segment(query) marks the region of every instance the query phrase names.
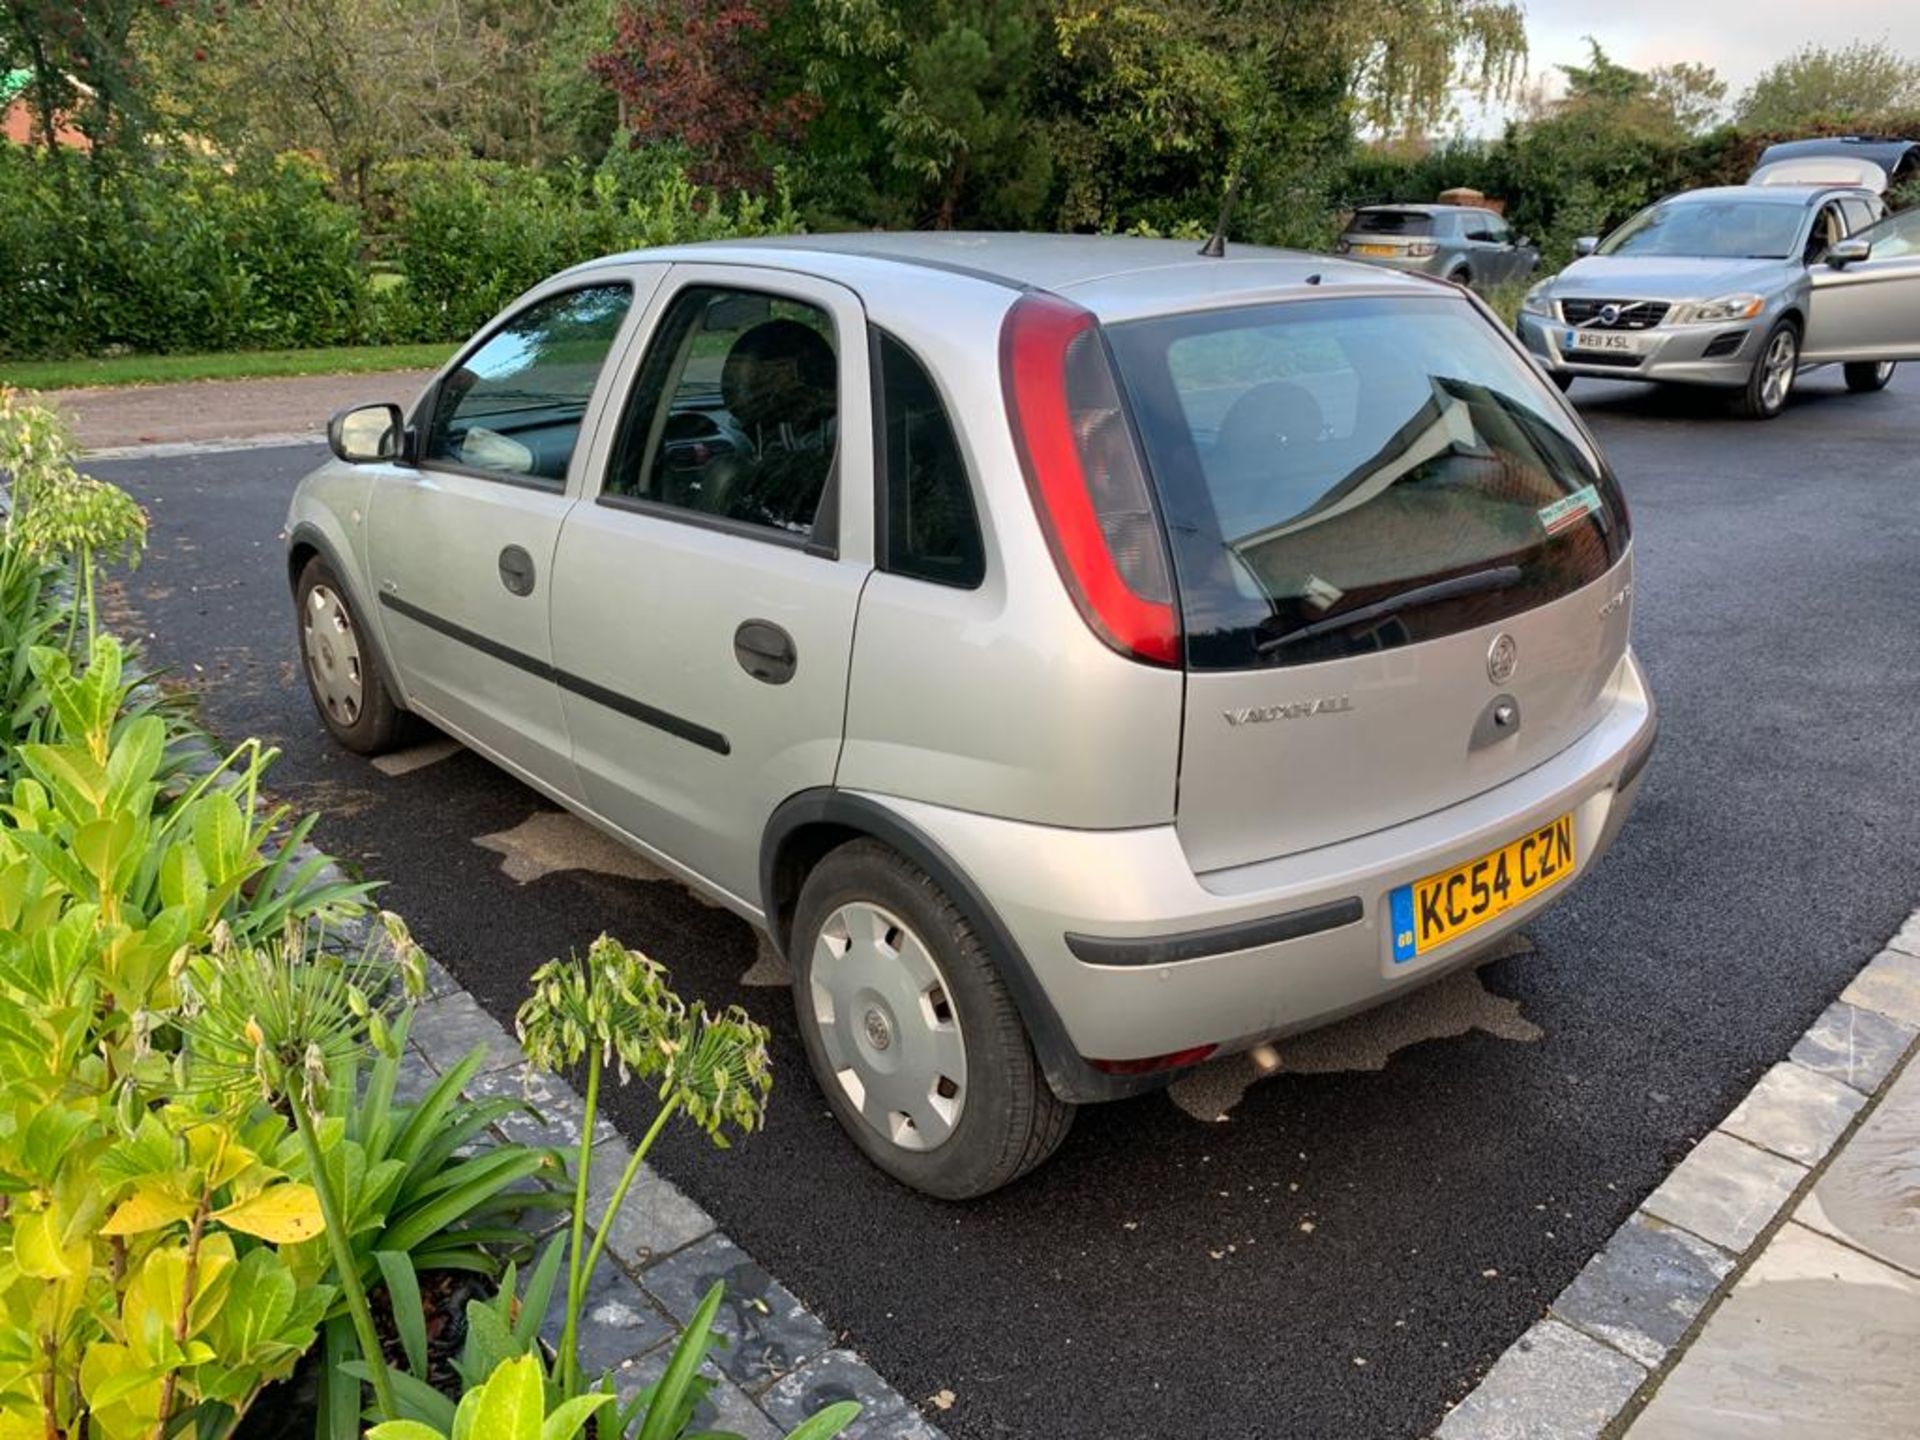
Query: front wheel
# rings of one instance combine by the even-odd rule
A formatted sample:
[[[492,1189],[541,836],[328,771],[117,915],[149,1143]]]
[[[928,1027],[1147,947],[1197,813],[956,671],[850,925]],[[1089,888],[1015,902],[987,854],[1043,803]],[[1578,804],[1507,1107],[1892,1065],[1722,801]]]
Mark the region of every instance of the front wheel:
[[[1798,330],[1789,319],[1777,323],[1768,334],[1746,383],[1737,394],[1735,408],[1739,414],[1752,419],[1772,419],[1785,408],[1797,375],[1799,360],[1800,339]]]
[[[345,748],[364,755],[376,755],[392,749],[400,736],[405,715],[387,689],[344,586],[324,559],[316,555],[302,568],[296,590],[303,668],[315,708],[329,733]]]
[[[1872,393],[1885,389],[1892,379],[1896,366],[1892,361],[1846,363],[1843,368],[1845,382],[1848,390],[1855,393]]]
[[[972,1198],[999,1188],[1041,1163],[1060,1145],[1070,1125],[1074,1107],[1055,1096],[1041,1071],[1012,998],[972,926],[930,876],[881,843],[862,839],[840,846],[815,866],[801,889],[790,944],[796,1010],[809,1062],[835,1117],[867,1157],[894,1179],[944,1200]]]

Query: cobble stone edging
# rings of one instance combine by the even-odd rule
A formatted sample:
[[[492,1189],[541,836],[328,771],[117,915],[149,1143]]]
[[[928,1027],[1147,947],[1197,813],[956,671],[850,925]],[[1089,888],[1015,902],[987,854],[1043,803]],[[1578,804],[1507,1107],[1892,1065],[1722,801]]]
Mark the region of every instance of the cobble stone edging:
[[[1500,1357],[1475,1389],[1448,1413],[1434,1440],[1595,1440],[1618,1435],[1685,1348],[1711,1307],[1726,1294],[1884,1092],[1920,1036],[1920,913],[1918,908],[1792,1049],[1788,1059],[1767,1071],[1743,1100],[1667,1177],[1550,1306],[1548,1314]]]
[[[718,1229],[711,1215],[649,1164],[643,1163],[620,1211],[612,1217],[607,1252],[589,1288],[578,1340],[586,1370],[611,1372],[617,1388],[629,1396],[658,1378],[695,1305],[716,1279],[728,1287],[713,1330],[727,1343],[702,1368],[712,1387],[695,1416],[695,1428],[733,1430],[749,1440],[777,1440],[808,1414],[835,1400],[855,1399],[863,1410],[845,1440],[944,1440],[943,1434],[851,1350],[836,1348],[834,1332]],[[488,1058],[462,1091],[470,1099],[525,1098],[533,1112],[508,1115],[495,1127],[500,1139],[565,1149],[577,1145],[586,1122],[585,1102],[567,1082],[546,1074],[526,1075],[520,1044],[437,962],[428,962],[427,997],[415,1010],[398,1089],[418,1095],[478,1045]],[[633,1152],[609,1121],[597,1123],[588,1189],[590,1215],[602,1214]],[[375,933],[366,920],[343,926],[338,942],[358,952]],[[557,1341],[565,1296],[557,1293],[542,1333]],[[544,1234],[564,1223],[563,1213],[544,1217]],[[346,879],[335,864],[326,878]]]

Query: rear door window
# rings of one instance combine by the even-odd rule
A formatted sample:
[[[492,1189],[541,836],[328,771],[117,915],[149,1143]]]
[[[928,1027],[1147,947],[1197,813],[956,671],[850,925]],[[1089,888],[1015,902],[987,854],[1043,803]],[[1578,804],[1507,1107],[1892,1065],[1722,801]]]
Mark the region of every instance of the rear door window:
[[[1613,480],[1533,367],[1476,310],[1443,296],[1296,302],[1155,318],[1116,325],[1109,332],[1163,505],[1175,559],[1189,665],[1197,669],[1255,668],[1329,660],[1431,639],[1493,622],[1558,598],[1600,577],[1624,554],[1628,520]]]

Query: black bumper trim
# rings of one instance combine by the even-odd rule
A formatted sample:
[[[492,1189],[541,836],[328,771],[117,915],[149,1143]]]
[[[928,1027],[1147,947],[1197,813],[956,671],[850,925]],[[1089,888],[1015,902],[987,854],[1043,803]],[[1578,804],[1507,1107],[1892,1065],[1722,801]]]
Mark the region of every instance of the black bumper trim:
[[[1187,961],[1299,939],[1358,922],[1363,918],[1364,906],[1358,897],[1347,898],[1269,917],[1169,935],[1138,937],[1109,937],[1069,933],[1064,937],[1070,951],[1084,963],[1111,966],[1150,966]]]

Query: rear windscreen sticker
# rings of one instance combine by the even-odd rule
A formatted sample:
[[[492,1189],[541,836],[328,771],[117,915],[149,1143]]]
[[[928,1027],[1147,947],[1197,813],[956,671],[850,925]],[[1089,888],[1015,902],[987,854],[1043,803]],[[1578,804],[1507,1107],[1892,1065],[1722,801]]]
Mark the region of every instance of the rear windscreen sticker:
[[[1602,507],[1596,486],[1589,485],[1538,510],[1537,514],[1546,534],[1551,536],[1576,524],[1588,515],[1595,513]]]

